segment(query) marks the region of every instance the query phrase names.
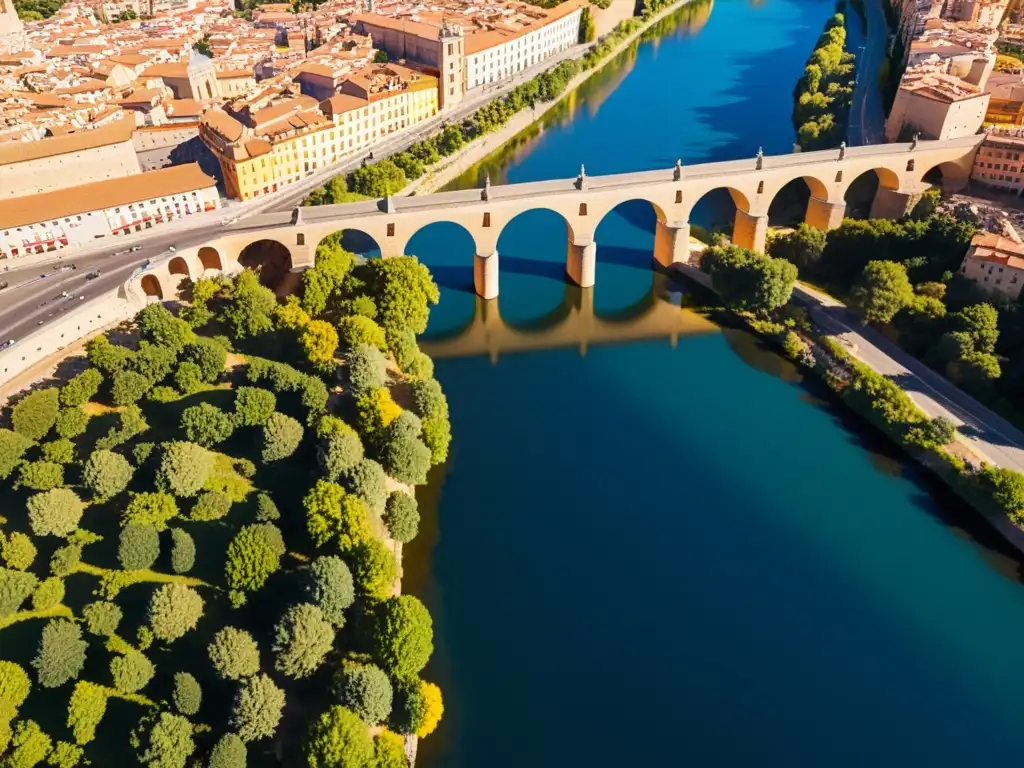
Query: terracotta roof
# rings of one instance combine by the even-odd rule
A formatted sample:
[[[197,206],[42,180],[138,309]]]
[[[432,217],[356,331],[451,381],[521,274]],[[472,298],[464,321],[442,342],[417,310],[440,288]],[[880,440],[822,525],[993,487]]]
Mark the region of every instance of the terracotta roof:
[[[159,89],[137,88],[130,95],[121,99],[119,103],[124,104],[151,104],[162,97],[162,93]]]
[[[216,72],[216,77],[219,79],[246,78],[254,78],[255,76],[252,70],[244,69],[234,69],[230,70],[220,70]]]
[[[223,111],[219,109],[211,109],[204,113],[201,120],[202,123],[231,143],[242,137],[244,126],[240,122]]]
[[[146,68],[141,74],[142,77],[157,77],[180,78],[186,78],[188,65],[187,62],[177,62],[173,63],[155,64]]]
[[[1004,236],[993,233],[985,232],[975,236],[971,242],[971,247],[967,255],[968,260],[978,260],[1024,270],[1024,245]]]
[[[139,66],[150,61],[149,57],[139,54],[119,54],[121,55],[110,56],[108,60],[120,64],[131,67]]]
[[[194,99],[178,99],[174,100],[168,100],[166,103],[168,116],[179,117],[198,117],[203,111],[205,107],[203,103]]]
[[[338,115],[366,106],[369,102],[365,99],[349,94],[338,94],[322,102],[320,106],[324,113],[330,117]]]
[[[130,141],[134,121],[130,119],[121,119],[107,126],[90,130],[84,130],[63,136],[29,142],[11,142],[0,147],[0,165],[12,164],[54,156]]]
[[[53,93],[70,95],[100,91],[110,90],[111,86],[106,82],[96,79],[90,78],[74,86],[54,90]]]
[[[0,228],[16,227],[109,208],[154,198],[214,187],[217,182],[202,172],[197,162],[148,172],[127,177],[97,182],[29,196],[0,200]]]
[[[248,155],[253,158],[270,153],[272,149],[271,143],[265,139],[255,138],[245,143],[245,149]]]

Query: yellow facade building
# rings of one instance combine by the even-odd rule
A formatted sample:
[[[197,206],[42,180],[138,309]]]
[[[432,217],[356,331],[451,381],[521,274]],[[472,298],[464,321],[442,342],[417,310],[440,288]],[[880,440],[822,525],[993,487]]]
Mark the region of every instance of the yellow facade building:
[[[244,200],[271,193],[356,153],[372,151],[373,146],[388,135],[416,124],[438,114],[437,79],[395,64],[374,64],[362,70],[341,85],[341,92],[319,103],[310,96],[289,97],[256,110],[252,104],[237,112],[209,110],[202,117],[199,135],[219,160],[228,196]]]

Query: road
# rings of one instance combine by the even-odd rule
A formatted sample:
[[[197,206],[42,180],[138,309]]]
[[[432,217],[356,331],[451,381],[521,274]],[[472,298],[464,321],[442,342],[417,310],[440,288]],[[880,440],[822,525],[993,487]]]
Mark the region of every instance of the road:
[[[63,290],[89,300],[122,284],[144,261],[165,255],[170,244],[178,248],[202,245],[216,236],[227,221],[237,216],[241,219],[264,212],[291,210],[312,191],[337,175],[349,173],[362,165],[364,157],[350,158],[312,174],[272,195],[245,202],[230,202],[224,210],[166,224],[158,228],[114,239],[98,247],[54,252],[51,261],[11,267],[0,275],[0,281],[8,281],[8,287],[0,291],[0,341],[20,340],[58,314],[65,305],[56,302]],[[472,93],[462,104],[380,142],[373,149],[374,159],[381,159],[400,152],[437,131],[444,123],[461,121],[486,103],[507,93],[513,88],[566,59],[583,57],[590,45],[578,45],[541,62],[498,86]],[[87,281],[84,275],[98,269],[102,273],[98,279]],[[76,271],[55,272],[59,265],[77,265]],[[133,245],[140,245],[141,249],[134,252],[121,252]],[[43,280],[39,276],[45,273],[51,275]]]
[[[863,50],[858,52],[855,87],[851,105],[848,130],[848,143],[853,146],[884,142],[885,113],[882,94],[879,84],[879,74],[887,53],[888,39],[887,23],[882,4],[885,0],[862,0],[867,24],[866,37]]]
[[[804,285],[799,285],[793,290],[796,301],[810,307],[813,320],[826,331],[836,335],[852,354],[875,370],[898,383],[930,418],[945,417],[956,425],[966,445],[985,462],[1024,473],[1024,433],[956,387],[946,379],[901,349],[870,327],[862,324],[841,303]]]

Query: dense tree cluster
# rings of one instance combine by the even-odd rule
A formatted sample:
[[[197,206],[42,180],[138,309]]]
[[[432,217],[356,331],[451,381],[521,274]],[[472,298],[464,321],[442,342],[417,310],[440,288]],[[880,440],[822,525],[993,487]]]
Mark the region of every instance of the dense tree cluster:
[[[845,135],[847,118],[852,97],[855,73],[855,55],[845,50],[846,34],[844,15],[837,13],[827,23],[806,65],[804,73],[796,87],[794,98],[793,122],[798,134],[798,142],[803,150],[809,151],[836,147]]]
[[[734,246],[713,246],[706,250],[701,263],[701,269],[711,275],[713,289],[722,297],[724,303],[732,309],[752,311],[758,313],[768,313],[788,303],[797,275],[797,268],[785,259],[775,258]]]

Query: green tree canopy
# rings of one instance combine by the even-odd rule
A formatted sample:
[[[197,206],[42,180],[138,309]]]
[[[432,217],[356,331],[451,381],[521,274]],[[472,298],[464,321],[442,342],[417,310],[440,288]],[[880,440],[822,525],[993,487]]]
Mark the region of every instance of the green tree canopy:
[[[326,619],[339,628],[345,624],[344,612],[353,604],[355,597],[353,578],[348,567],[341,558],[332,555],[317,557],[309,567],[304,580],[304,589],[311,601],[320,608]]]
[[[171,442],[164,444],[157,476],[157,484],[160,490],[166,491],[182,497],[191,497],[197,495],[203,488],[213,467],[213,455],[201,446],[188,442]]]
[[[188,573],[195,564],[196,556],[196,546],[192,537],[184,529],[174,528],[171,532],[172,543],[171,558],[172,570],[178,574]]]
[[[158,638],[168,642],[175,640],[194,629],[203,613],[203,601],[200,595],[192,588],[181,584],[171,583],[160,586],[152,595],[149,606],[149,622],[154,635]]]
[[[393,676],[399,677],[416,675],[424,668],[433,651],[433,637],[432,620],[429,613],[421,601],[410,595],[398,595],[381,600],[370,609],[370,633],[368,639],[374,658],[383,669]]]
[[[340,704],[350,709],[368,725],[372,726],[384,722],[391,713],[393,697],[392,685],[387,675],[378,667],[372,664],[360,664],[346,660],[334,676],[334,692]]]
[[[195,750],[192,724],[186,717],[168,712],[161,712],[143,720],[133,737],[133,744],[136,748],[139,763],[150,768],[185,768],[188,759]]]
[[[97,498],[104,499],[111,497],[123,491],[131,480],[134,470],[130,463],[121,455],[110,451],[98,450],[91,455],[85,465],[83,472],[83,482]]]
[[[260,388],[242,386],[237,389],[234,403],[235,417],[238,426],[259,426],[265,424],[275,410],[277,402],[276,396],[270,391]]]
[[[260,659],[258,645],[247,631],[229,626],[217,631],[207,650],[216,672],[226,679],[238,680],[256,674],[260,667]]]
[[[367,508],[360,498],[346,492],[341,486],[320,478],[304,498],[303,503],[306,514],[307,529],[314,543],[318,546],[323,546],[334,538],[339,548],[344,551],[371,537],[371,532]]]
[[[293,418],[275,411],[268,419],[263,428],[263,448],[261,457],[264,462],[278,461],[293,454],[300,444],[304,431],[301,424]]]
[[[395,580],[398,574],[397,564],[391,550],[379,539],[371,537],[355,544],[347,554],[357,592],[375,597],[385,597],[393,593]]]
[[[352,711],[342,706],[331,706],[311,727],[303,745],[303,751],[309,768],[364,768],[373,760],[374,748],[370,735],[365,723]]]
[[[38,536],[54,535],[64,537],[69,535],[77,528],[84,510],[84,504],[73,491],[67,488],[56,488],[51,490],[35,494],[29,498],[27,503],[30,525],[34,534]]]
[[[74,407],[83,405],[94,397],[98,392],[103,380],[103,375],[98,369],[89,368],[69,380],[60,390],[59,396],[60,404],[65,407]]]
[[[76,744],[83,745],[89,743],[94,739],[96,729],[102,720],[106,710],[108,696],[107,692],[103,687],[87,681],[78,681],[75,686],[68,704],[67,725],[72,731]]]
[[[388,497],[383,518],[386,527],[391,538],[402,543],[408,543],[417,536],[420,519],[416,498],[411,494],[400,491],[394,491]]]
[[[235,699],[231,721],[239,736],[245,743],[273,736],[280,721],[285,702],[285,694],[266,674],[259,674],[245,679],[241,684]]]
[[[906,269],[902,264],[886,261],[871,261],[865,267],[860,279],[851,291],[850,302],[869,322],[886,323],[890,322],[896,313],[913,302],[914,298],[913,289],[907,275]]]
[[[307,603],[290,606],[275,628],[275,636],[273,649],[276,654],[275,661],[275,668],[284,674],[294,678],[307,677],[315,672],[333,646],[335,631],[319,608]]]
[[[228,587],[234,590],[255,591],[262,587],[266,581],[280,566],[280,554],[271,544],[260,525],[247,525],[240,529],[228,545],[225,568],[225,580]]]
[[[185,672],[175,673],[172,699],[175,707],[182,715],[193,716],[198,713],[201,705],[202,693],[200,685],[194,676]]]
[[[160,542],[159,533],[153,525],[139,523],[129,523],[121,531],[119,539],[118,558],[123,568],[127,570],[140,570],[150,568],[156,561],[160,553]]]
[[[52,619],[44,626],[38,652],[32,663],[37,673],[39,684],[48,688],[58,687],[75,678],[80,674],[85,664],[87,643],[82,637],[81,628],[75,623],[65,619]]]
[[[56,421],[59,408],[59,392],[55,387],[34,391],[19,401],[11,410],[11,422],[15,432],[32,441],[39,441],[52,429]]]
[[[427,268],[411,255],[388,259],[371,260],[360,268],[360,276],[365,280],[378,308],[381,326],[411,330],[418,335],[425,331],[430,307],[439,302],[439,290]]]
[[[4,660],[0,660],[0,700],[8,702],[15,709],[20,708],[30,692],[31,688],[30,678],[22,666],[14,662]]]
[[[239,736],[233,733],[225,733],[216,743],[211,751],[207,768],[246,768],[247,754],[245,743]]]
[[[135,693],[143,689],[152,679],[155,673],[155,667],[144,654],[134,651],[113,657],[110,663],[110,669],[115,688],[122,693]]]
[[[122,618],[122,612],[119,606],[113,602],[99,601],[85,605],[83,609],[83,618],[85,619],[87,628],[90,633],[97,636],[106,637],[114,635]]]
[[[202,403],[186,408],[182,413],[180,425],[186,436],[192,442],[202,446],[209,447],[228,439],[233,432],[235,423],[231,416],[217,407],[207,403]]]
[[[122,513],[122,525],[133,523],[149,525],[160,531],[165,530],[168,522],[178,516],[179,510],[174,496],[163,492],[144,492],[133,494],[131,500]]]

